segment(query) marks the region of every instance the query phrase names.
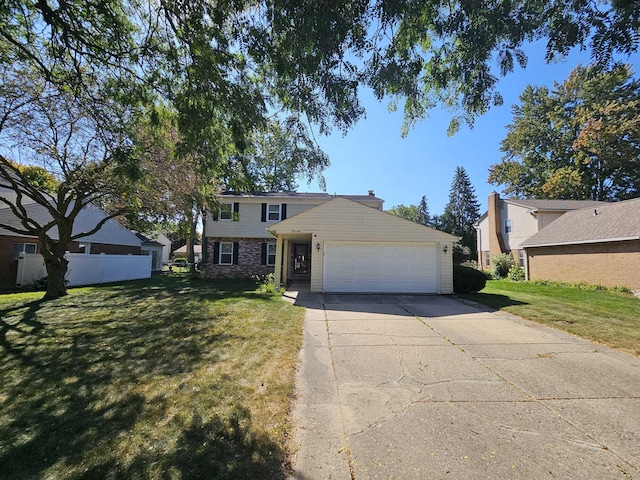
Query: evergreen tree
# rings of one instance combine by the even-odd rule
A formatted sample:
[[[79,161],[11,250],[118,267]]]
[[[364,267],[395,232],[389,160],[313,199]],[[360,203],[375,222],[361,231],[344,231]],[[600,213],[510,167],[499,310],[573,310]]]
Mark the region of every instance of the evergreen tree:
[[[406,206],[402,204],[390,208],[387,212],[419,224],[432,227],[432,219],[429,213],[426,196],[422,196],[419,206],[414,204]]]
[[[429,211],[426,196],[422,196],[420,203],[418,207],[418,223],[423,224],[421,225],[431,226],[432,220]]]
[[[440,220],[442,229],[447,232],[462,237],[458,247],[455,248],[454,253],[457,253],[456,260],[461,261],[465,259],[476,259],[477,255],[476,250],[476,232],[473,225],[479,217],[480,205],[475,194],[475,190],[471,184],[468,175],[463,167],[458,166],[451,187],[449,197],[449,201]]]

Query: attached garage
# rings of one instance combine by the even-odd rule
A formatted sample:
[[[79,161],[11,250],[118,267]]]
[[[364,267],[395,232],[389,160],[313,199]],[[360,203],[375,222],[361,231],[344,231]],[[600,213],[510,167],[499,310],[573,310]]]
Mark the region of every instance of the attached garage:
[[[323,292],[412,293],[438,293],[438,276],[436,244],[430,243],[409,244],[403,243],[360,242],[325,242]]]
[[[290,279],[289,274],[297,271],[299,259],[310,266],[310,291],[315,292],[360,293],[403,293],[448,294],[453,292],[453,279],[452,244],[458,241],[458,237],[398,217],[361,203],[338,197],[270,226],[268,231],[277,238],[276,251],[275,280],[277,285],[286,285]],[[299,256],[296,252],[305,251],[309,258]]]

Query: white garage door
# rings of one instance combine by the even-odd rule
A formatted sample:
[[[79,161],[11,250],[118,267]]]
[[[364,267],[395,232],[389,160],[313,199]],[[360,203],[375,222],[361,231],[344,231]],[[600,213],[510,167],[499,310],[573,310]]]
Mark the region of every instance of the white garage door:
[[[345,242],[325,242],[324,251],[324,279],[323,286],[325,292],[415,293],[438,293],[438,266],[436,245],[431,243],[420,244]]]

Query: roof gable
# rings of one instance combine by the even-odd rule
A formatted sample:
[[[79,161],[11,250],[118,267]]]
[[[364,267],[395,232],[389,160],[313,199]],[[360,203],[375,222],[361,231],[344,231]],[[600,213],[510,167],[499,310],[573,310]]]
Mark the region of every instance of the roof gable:
[[[91,235],[80,238],[84,242],[131,246],[140,246],[142,241],[132,232],[113,219],[108,219],[100,230]],[[73,235],[91,230],[108,215],[100,208],[92,204],[87,204],[79,213],[73,225]],[[31,203],[24,206],[30,218],[42,225],[51,221],[52,217],[45,207],[36,203]],[[0,223],[23,228],[19,220],[8,207],[0,209]],[[59,235],[55,225],[49,232],[50,237],[57,240]],[[0,235],[20,236],[6,229],[0,227]]]
[[[393,241],[401,241],[405,239],[412,241],[440,241],[454,242],[458,241],[458,237],[426,226],[415,223],[392,214],[343,197],[337,197],[275,224],[269,227],[268,231],[275,235],[289,233],[293,231],[313,233],[330,231],[334,234],[343,230],[345,237],[353,238],[355,232],[364,240],[377,241],[388,241],[383,239],[385,232],[394,234]]]
[[[640,239],[640,198],[612,203],[602,203],[596,207],[569,211],[521,244],[526,247],[569,244],[592,243],[636,239]]]

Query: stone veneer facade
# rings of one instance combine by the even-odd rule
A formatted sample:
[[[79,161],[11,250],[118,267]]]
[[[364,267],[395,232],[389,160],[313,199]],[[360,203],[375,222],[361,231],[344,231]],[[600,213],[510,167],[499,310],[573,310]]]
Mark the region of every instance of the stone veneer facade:
[[[274,238],[264,238],[260,239],[252,238],[219,238],[211,237],[207,239],[207,251],[205,277],[210,278],[218,279],[231,278],[249,278],[255,275],[266,275],[274,272],[275,266],[261,265],[262,243],[275,243]],[[227,265],[213,264],[214,242],[238,242],[238,265]]]

